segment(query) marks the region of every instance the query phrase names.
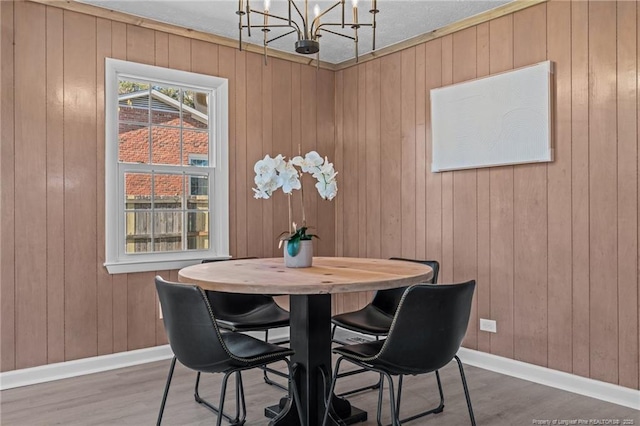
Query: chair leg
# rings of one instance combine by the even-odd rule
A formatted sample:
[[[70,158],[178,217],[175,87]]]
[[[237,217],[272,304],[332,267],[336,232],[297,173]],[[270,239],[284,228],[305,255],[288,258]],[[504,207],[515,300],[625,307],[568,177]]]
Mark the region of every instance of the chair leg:
[[[381,420],[382,407],[383,395],[384,383],[382,374],[380,374],[380,378],[379,383],[380,383],[378,395],[377,414],[376,418],[378,426],[383,426]]]
[[[436,369],[435,373],[437,381],[440,399],[440,403],[438,407],[432,412],[435,413],[440,413],[443,411],[444,407],[444,397],[441,380],[440,377],[438,369],[437,371]]]
[[[325,405],[325,410],[321,426],[325,426],[328,419],[334,392],[338,374],[340,365],[343,359],[341,356],[336,363],[335,370],[333,376]]]
[[[273,373],[282,377],[285,377],[285,375],[279,372],[269,368],[266,366],[261,366],[263,367],[259,367],[263,370],[263,379],[266,384],[273,386],[275,386],[281,389],[286,391],[288,388],[284,386],[276,382],[275,382],[269,378],[267,372],[269,371]],[[265,330],[265,337],[264,341],[268,343],[269,341],[269,330]]]
[[[472,426],[475,426],[476,424],[471,403],[469,392],[464,372],[463,366],[458,356],[456,354],[454,357],[457,361],[462,381],[466,400],[470,418]]]
[[[396,408],[395,399],[395,395],[392,377],[387,373],[382,373],[386,376],[389,383],[389,388],[390,406],[392,423],[390,424],[393,426],[400,426],[400,421],[396,413],[395,406]]]
[[[298,364],[296,363],[292,364],[288,359],[284,359],[287,365],[289,373],[288,390],[289,397],[293,397],[293,402],[295,403],[300,423],[300,425],[304,425],[304,420],[302,410],[301,402],[298,391],[295,379],[297,375]]]
[[[397,398],[396,407],[396,411],[399,418],[400,416],[400,408],[402,392],[403,379],[403,375],[399,375],[398,386]]]
[[[236,374],[236,402],[237,406],[236,417],[236,421],[231,424],[238,425],[244,425],[246,418],[246,405],[244,393],[244,390],[241,373],[239,370]]]
[[[444,408],[444,397],[439,373],[436,369],[435,373],[437,381],[440,399],[440,402],[438,406],[434,408],[406,418],[400,420],[401,423],[405,423],[430,414],[434,414],[441,413]],[[403,382],[403,377],[404,376],[400,375],[399,383],[397,407],[396,410],[398,414],[398,418],[400,418],[400,404],[401,394]]]
[[[382,381],[382,376],[377,382],[371,385],[366,386],[344,392],[336,395],[342,397],[346,397],[363,391],[379,389],[381,385]],[[359,369],[343,373],[338,377],[345,377],[365,372],[369,371],[365,369]],[[334,337],[336,330],[337,325],[333,325],[331,337],[331,341],[334,343],[342,343],[335,341]],[[379,336],[375,336],[375,340],[379,340]]]
[[[174,371],[177,358],[174,356],[172,359],[169,372],[167,379],[163,396],[160,409],[157,420],[157,426],[161,425],[162,418],[171,382]]]
[[[199,385],[201,373],[197,372],[195,387],[194,392],[194,397],[195,401],[202,405],[203,405],[212,411],[217,414],[221,413],[220,409],[204,399],[200,397],[199,392]],[[228,420],[233,424],[237,418],[238,414],[236,415],[236,419],[234,419],[229,415],[225,413],[222,413],[222,416]],[[242,392],[242,398],[244,401],[244,395]]]
[[[220,400],[219,407],[219,411],[216,425],[221,426],[223,415],[222,416],[225,399],[227,383],[229,376],[232,373],[226,373],[224,376],[221,388]]]
[[[377,389],[381,386],[382,382],[382,377],[377,382],[371,385],[366,386],[344,392],[337,396],[344,397],[348,396],[364,391],[369,390],[373,390]],[[346,373],[341,374],[340,377],[344,377],[348,376],[362,373],[368,371],[364,369],[357,369],[359,370],[350,371]]]

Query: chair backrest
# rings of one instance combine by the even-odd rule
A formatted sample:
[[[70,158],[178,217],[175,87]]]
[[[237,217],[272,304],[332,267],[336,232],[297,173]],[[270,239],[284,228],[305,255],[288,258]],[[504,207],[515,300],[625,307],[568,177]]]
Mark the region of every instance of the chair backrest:
[[[407,287],[397,288],[377,291],[375,294],[371,304],[377,308],[391,316],[395,315],[398,304]],[[389,260],[396,260],[409,261],[423,264],[431,267],[433,271],[432,279],[427,283],[437,284],[439,269],[439,264],[437,261],[421,260],[398,258],[392,258]]]
[[[220,319],[226,319],[254,311],[275,303],[273,297],[259,294],[251,294],[229,293],[208,290],[204,292],[208,298],[214,313]],[[240,259],[205,259],[201,263],[208,263],[232,260],[256,259],[254,256]]]
[[[231,355],[222,340],[206,296],[199,286],[174,283],[166,281],[157,275],[154,280],[162,309],[164,325],[170,345],[176,357],[183,365],[196,370],[206,365],[211,370],[216,364],[227,365]]]
[[[433,371],[441,368],[453,359],[461,344],[467,329],[476,281],[472,280],[464,283],[444,285],[422,284],[409,287],[403,295],[386,340],[378,355],[378,359],[390,368],[401,374],[415,374]]]

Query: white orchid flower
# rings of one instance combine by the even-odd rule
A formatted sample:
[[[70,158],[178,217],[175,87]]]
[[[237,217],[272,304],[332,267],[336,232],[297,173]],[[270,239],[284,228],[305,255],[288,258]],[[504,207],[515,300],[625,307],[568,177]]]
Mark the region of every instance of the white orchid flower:
[[[265,191],[254,188],[251,189],[254,191],[254,198],[257,199],[268,199],[269,197],[269,196]]]
[[[322,157],[315,151],[311,151],[306,154],[304,158],[297,156],[293,158],[293,164],[297,166],[301,167],[302,171],[306,173],[311,173],[318,167],[322,165],[323,161]]]
[[[294,189],[298,189],[302,188],[299,177],[298,172],[293,165],[289,165],[282,171],[281,171],[278,177],[278,184],[282,186],[282,191],[286,194],[290,194]]]
[[[263,159],[256,162],[254,166],[254,172],[257,174],[267,174],[276,168],[276,159],[272,158],[267,154]]]
[[[320,195],[323,199],[332,200],[337,194],[337,184],[334,179],[333,181],[329,182],[318,181],[315,185]]]
[[[255,198],[268,199],[278,188],[282,188],[284,193],[291,194],[293,190],[298,190],[302,188],[301,175],[298,168],[302,169],[302,172],[311,174],[317,180],[316,187],[321,198],[331,200],[337,195],[336,173],[333,163],[330,163],[327,157],[322,158],[316,151],[309,151],[304,157],[296,156],[287,162],[284,156],[280,154],[273,158],[268,155],[255,163],[254,170],[256,174],[254,180],[256,188],[253,188]]]
[[[301,183],[299,179],[299,174],[297,170],[291,161],[285,163],[279,170],[278,181],[279,185],[282,186],[283,192],[287,194],[291,194],[293,190],[297,190],[301,188]]]
[[[337,188],[337,184],[335,180],[332,180],[325,188],[325,199],[330,200],[332,200],[337,194],[338,189]]]

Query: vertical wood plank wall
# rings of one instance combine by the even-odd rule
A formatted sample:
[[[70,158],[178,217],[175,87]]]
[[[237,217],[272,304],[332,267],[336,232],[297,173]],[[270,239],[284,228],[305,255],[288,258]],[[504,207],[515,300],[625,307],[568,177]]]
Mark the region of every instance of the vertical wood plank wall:
[[[553,0],[336,73],[336,157],[340,159],[341,195],[336,214],[336,252],[348,256],[407,256],[441,261],[441,283],[477,279],[472,316],[464,346],[636,389],[639,385],[638,318],[638,121],[638,66],[640,11],[637,2],[615,1],[566,2]],[[556,161],[548,164],[520,165],[432,174],[429,89],[548,60],[555,62],[554,140]],[[497,335],[479,331],[478,317],[497,320]],[[342,297],[340,309],[353,310],[363,305],[362,299],[353,295]],[[360,213],[366,205],[366,220]]]
[[[287,227],[286,199],[280,194],[272,200],[256,200],[252,198],[253,164],[267,153],[298,154],[298,143],[303,151],[314,149],[332,158],[334,153],[334,73],[271,58],[266,68],[260,55],[34,3],[1,1],[0,18],[2,26],[0,111],[2,148],[1,167],[2,195],[0,371],[10,370],[164,344],[166,339],[159,315],[153,280],[156,273],[177,281],[177,271],[108,275],[104,266],[104,59],[108,57],[226,77],[230,82],[230,136],[231,252],[233,256],[278,256],[276,236]],[[311,189],[305,199],[309,223],[317,226],[322,237],[315,247],[320,255],[334,255],[335,244],[334,204],[319,199],[310,180],[306,185]]]
[[[230,247],[234,256],[278,256],[274,237],[287,227],[286,199],[282,194],[260,201],[252,199],[253,163],[266,153],[291,155],[315,149],[333,159],[339,173],[340,195],[332,202],[305,196],[308,219],[322,234],[317,246],[320,255],[435,259],[441,262],[441,283],[477,279],[472,315],[464,346],[636,389],[639,385],[639,263],[638,158],[640,18],[638,1],[550,1],[335,73],[271,58],[265,68],[261,55],[29,2],[0,2],[2,37],[0,47],[1,227],[0,250],[0,372],[166,343],[152,282],[154,273],[108,275],[104,268],[104,57],[111,57],[230,78]],[[429,90],[545,60],[555,61],[554,162],[431,174],[431,130]],[[334,296],[334,311],[354,310],[370,301],[371,293]],[[497,319],[498,334],[479,332],[478,318]],[[156,271],[176,281],[177,271]]]

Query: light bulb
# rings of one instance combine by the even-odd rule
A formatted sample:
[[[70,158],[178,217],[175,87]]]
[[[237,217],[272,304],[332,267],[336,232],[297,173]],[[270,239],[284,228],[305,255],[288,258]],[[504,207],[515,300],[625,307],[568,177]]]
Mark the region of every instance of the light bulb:
[[[320,13],[320,8],[318,4],[317,3],[314,7],[314,11],[315,17],[318,17]]]
[[[358,4],[358,0],[352,0],[352,6],[355,8],[357,8]]]
[[[269,0],[264,0],[264,9],[265,11],[269,11],[270,7],[270,5],[271,1]]]

